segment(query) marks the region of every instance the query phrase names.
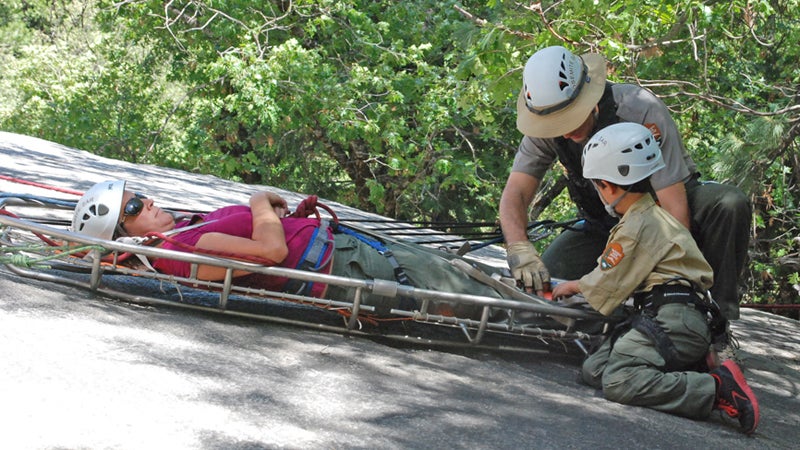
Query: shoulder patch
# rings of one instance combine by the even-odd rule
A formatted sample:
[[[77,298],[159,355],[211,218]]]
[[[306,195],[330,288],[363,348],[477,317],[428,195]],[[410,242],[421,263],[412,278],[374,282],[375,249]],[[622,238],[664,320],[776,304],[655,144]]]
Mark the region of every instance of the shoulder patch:
[[[602,255],[600,261],[600,266],[602,270],[606,270],[610,269],[614,267],[620,263],[624,257],[624,254],[622,246],[619,243],[613,242],[607,246]]]
[[[659,128],[657,124],[653,123],[645,123],[644,126],[650,130],[656,140],[659,144],[659,146],[662,142],[662,136]]]

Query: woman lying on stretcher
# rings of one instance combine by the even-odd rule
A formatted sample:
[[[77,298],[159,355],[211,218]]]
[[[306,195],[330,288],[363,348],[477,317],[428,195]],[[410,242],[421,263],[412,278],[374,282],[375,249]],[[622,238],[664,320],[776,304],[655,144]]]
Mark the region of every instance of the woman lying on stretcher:
[[[454,255],[416,245],[393,242],[380,242],[340,226],[336,231],[323,220],[289,215],[288,203],[276,193],[260,192],[250,195],[249,206],[239,205],[227,206],[206,214],[195,214],[190,219],[177,222],[172,214],[155,205],[154,201],[125,189],[126,181],[107,181],[96,184],[82,196],[76,207],[72,224],[73,231],[109,240],[122,236],[145,236],[151,233],[175,232],[157,246],[165,249],[186,252],[197,251],[223,252],[251,259],[255,257],[269,265],[307,270],[350,278],[391,280],[425,289],[501,298],[497,291],[467,276],[448,262]],[[305,282],[243,271],[234,271],[235,283],[239,285],[340,300],[353,299],[353,288]],[[362,303],[374,306],[378,312],[386,312],[391,308],[416,309],[419,305],[402,304],[400,299],[364,293]],[[482,308],[469,304],[439,304],[428,312],[459,317],[478,317]],[[149,261],[158,272],[184,277],[190,275],[190,263],[160,258]],[[223,280],[226,268],[201,264],[196,275],[199,279],[212,281]]]

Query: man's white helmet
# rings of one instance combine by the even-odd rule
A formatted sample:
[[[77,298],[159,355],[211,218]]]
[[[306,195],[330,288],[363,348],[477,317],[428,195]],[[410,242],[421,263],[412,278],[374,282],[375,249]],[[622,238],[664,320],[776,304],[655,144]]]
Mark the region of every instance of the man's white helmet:
[[[109,240],[113,238],[115,230],[119,222],[126,182],[118,180],[99,182],[83,194],[76,206],[72,222],[72,231],[103,239]]]
[[[588,53],[579,57],[562,46],[551,46],[538,51],[528,59],[523,71],[523,85],[518,98],[517,107],[517,127],[524,135],[541,138],[551,138],[564,135],[576,129],[585,122],[600,100],[605,89],[606,65],[604,57],[600,54]]]
[[[631,185],[648,177],[657,171],[665,167],[659,145],[648,128],[636,123],[626,122],[612,125],[602,129],[593,136],[584,147],[582,160],[583,168],[583,176],[588,179],[600,179],[624,186]]]

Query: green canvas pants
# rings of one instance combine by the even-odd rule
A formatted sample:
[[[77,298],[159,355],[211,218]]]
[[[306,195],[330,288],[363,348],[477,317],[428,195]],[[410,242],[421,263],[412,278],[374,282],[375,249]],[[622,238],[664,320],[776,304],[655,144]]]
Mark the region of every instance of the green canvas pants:
[[[500,298],[500,294],[492,288],[477,281],[451,265],[448,261],[459,256],[418,245],[397,243],[386,243],[415,288]],[[335,248],[332,271],[333,275],[359,279],[379,279],[396,281],[394,270],[388,259],[374,248],[352,236],[344,234],[334,234]],[[431,312],[453,314],[459,317],[479,317],[482,311],[482,307],[469,304],[434,304]],[[370,293],[363,293],[362,303],[378,307],[378,313],[388,313],[389,309],[398,307],[402,299],[380,296]],[[353,299],[354,289],[330,285],[327,296],[334,299]]]
[[[606,398],[619,403],[646,407],[694,419],[704,419],[711,413],[716,399],[716,384],[711,374],[692,371],[663,371],[665,360],[656,349],[651,339],[636,329],[630,329],[612,343],[608,338],[599,349],[583,362],[581,376],[584,382],[594,387],[602,389]],[[692,305],[678,304],[667,304],[660,308],[655,318],[656,323],[662,327],[676,348],[679,362],[689,366],[704,358],[709,348],[710,338],[706,320]]]

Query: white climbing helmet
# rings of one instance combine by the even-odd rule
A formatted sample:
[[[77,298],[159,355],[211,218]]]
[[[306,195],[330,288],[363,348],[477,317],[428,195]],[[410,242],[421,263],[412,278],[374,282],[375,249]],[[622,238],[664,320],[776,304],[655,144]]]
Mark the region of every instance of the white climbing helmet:
[[[83,194],[76,206],[72,222],[72,231],[103,239],[109,240],[113,238],[115,230],[119,222],[126,182],[118,180],[99,182]]]
[[[583,176],[587,179],[600,179],[624,186],[631,185],[646,178],[661,169],[665,167],[659,145],[648,128],[637,123],[625,122],[611,125],[599,131],[588,141],[583,150],[582,162],[583,166]]]
[[[524,135],[541,138],[551,138],[565,135],[576,129],[585,122],[601,98],[605,88],[606,72],[605,58],[601,54],[588,53],[578,57],[562,46],[551,46],[538,51],[528,59],[523,72],[523,85],[517,103],[517,127]]]

